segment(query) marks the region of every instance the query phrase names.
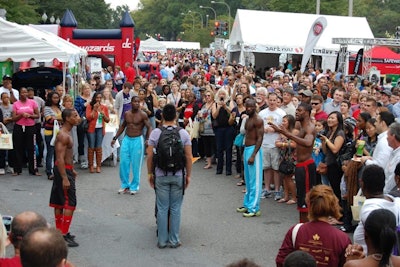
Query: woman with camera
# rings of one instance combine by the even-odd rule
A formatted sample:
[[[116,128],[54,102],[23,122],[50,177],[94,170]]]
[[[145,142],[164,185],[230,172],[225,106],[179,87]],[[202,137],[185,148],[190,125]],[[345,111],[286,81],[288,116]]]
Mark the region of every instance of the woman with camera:
[[[215,99],[215,103],[212,107],[212,123],[216,138],[217,154],[216,152],[217,160],[217,169],[216,174],[222,174],[223,170],[224,162],[224,151],[225,153],[226,165],[225,170],[227,176],[232,175],[232,151],[235,129],[234,127],[236,120],[237,109],[233,107],[233,102],[229,101],[228,92],[222,88],[217,91]]]

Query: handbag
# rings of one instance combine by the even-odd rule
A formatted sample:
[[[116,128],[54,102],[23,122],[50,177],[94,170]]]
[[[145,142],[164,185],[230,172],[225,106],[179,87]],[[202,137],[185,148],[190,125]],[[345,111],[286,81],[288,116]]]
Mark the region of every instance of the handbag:
[[[295,170],[295,162],[291,157],[291,150],[290,141],[289,139],[288,151],[287,156],[283,158],[279,165],[279,172],[286,175],[294,174]]]
[[[84,117],[81,117],[81,121],[80,125],[84,132],[88,132],[87,131],[89,127],[89,123],[86,117],[82,116]]]
[[[60,131],[60,127],[58,122],[55,118],[54,123],[53,130],[53,134],[52,138],[50,142],[50,145],[53,146],[55,145],[56,138],[59,131]]]
[[[2,123],[0,123],[1,124],[2,132],[0,135],[0,150],[9,150],[13,149],[12,133],[11,135],[8,130],[4,124]]]
[[[245,135],[241,133],[237,134],[234,141],[234,145],[238,147],[243,147],[244,145],[244,139]]]

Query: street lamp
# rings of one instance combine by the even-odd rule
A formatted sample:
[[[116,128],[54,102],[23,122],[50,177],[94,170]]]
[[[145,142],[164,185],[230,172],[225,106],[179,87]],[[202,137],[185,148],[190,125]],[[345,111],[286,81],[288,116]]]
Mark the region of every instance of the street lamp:
[[[52,15],[49,20],[50,20],[51,24],[54,24],[55,20],[55,19],[54,15]]]
[[[210,9],[214,12],[215,22],[217,19],[217,17],[215,9],[214,9],[211,7],[203,6],[199,6],[199,8],[204,9]]]
[[[209,15],[207,13],[206,16],[206,27],[208,28]]]
[[[229,33],[228,38],[229,38],[231,30],[231,9],[229,5],[227,3],[223,2],[211,1],[212,4],[223,4],[227,6],[228,10],[229,19],[228,24],[228,29]]]
[[[47,23],[46,22],[48,18],[47,14],[44,12],[41,18],[42,18],[43,23]]]
[[[192,25],[192,30],[194,33],[194,29],[195,19],[193,15],[194,14],[188,13],[181,13],[181,15],[186,16],[186,15],[190,15],[192,18],[193,23],[192,21],[193,24]]]
[[[188,10],[188,13],[192,13],[199,14],[201,19],[201,27],[202,29],[204,25],[204,21],[201,13],[199,12]]]

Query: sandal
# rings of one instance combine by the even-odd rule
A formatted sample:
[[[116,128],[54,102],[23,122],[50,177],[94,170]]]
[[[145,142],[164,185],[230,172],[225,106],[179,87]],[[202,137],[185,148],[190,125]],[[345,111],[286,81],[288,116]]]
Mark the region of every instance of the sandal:
[[[241,186],[245,185],[245,181],[243,180],[242,180],[235,185],[240,186]]]
[[[288,202],[288,200],[283,198],[277,201],[279,203],[283,203]]]
[[[287,201],[286,204],[289,205],[296,204],[297,202],[297,201],[290,199],[292,200]]]
[[[245,187],[242,191],[242,193],[246,193],[246,189]]]
[[[207,165],[202,168],[206,169],[211,169],[212,167],[212,165]]]
[[[53,180],[54,179],[54,175],[50,174],[49,174],[47,178],[49,180]]]

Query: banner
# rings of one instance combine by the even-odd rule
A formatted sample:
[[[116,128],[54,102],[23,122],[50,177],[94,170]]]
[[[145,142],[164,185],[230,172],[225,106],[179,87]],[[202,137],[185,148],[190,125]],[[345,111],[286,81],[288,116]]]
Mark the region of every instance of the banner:
[[[361,69],[363,62],[363,54],[364,50],[362,47],[358,52],[356,57],[354,66],[353,71],[353,72],[355,75],[359,75],[362,68]]]
[[[316,19],[311,28],[305,45],[302,61],[301,66],[301,72],[304,72],[306,66],[311,56],[313,50],[321,35],[327,26],[327,21],[325,17],[320,17]]]

